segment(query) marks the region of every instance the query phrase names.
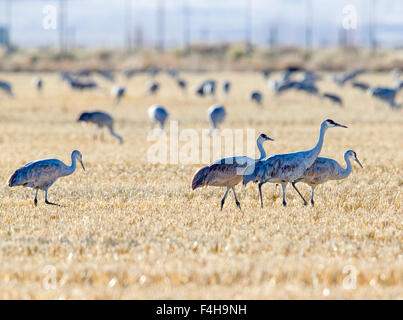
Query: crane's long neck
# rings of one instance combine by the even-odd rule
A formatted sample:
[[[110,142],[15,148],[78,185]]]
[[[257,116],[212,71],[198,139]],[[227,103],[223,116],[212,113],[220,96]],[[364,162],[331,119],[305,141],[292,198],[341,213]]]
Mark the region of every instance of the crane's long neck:
[[[306,154],[307,156],[305,157],[306,161],[305,165],[306,167],[307,168],[313,165],[313,164],[316,160],[322,149],[323,144],[324,140],[324,136],[327,129],[327,127],[324,123],[321,125],[319,138],[317,143],[315,147],[310,150],[308,150]]]
[[[109,129],[111,134],[116,137],[119,141],[121,143],[123,142],[123,138],[118,134],[114,131],[114,127],[112,126],[110,126]]]
[[[345,167],[347,168],[341,168],[341,170],[339,172],[338,179],[343,179],[349,176],[352,171],[352,166],[350,156],[349,158],[346,154],[344,157],[347,166]]]
[[[72,154],[71,156],[71,160],[72,162],[70,166],[65,165],[67,166],[66,167],[64,171],[64,176],[70,175],[71,174],[75,171],[76,167],[76,159],[75,155]]]
[[[259,138],[257,141],[257,145],[260,152],[260,156],[259,160],[261,160],[265,158],[266,157],[266,153],[263,147],[262,142]]]

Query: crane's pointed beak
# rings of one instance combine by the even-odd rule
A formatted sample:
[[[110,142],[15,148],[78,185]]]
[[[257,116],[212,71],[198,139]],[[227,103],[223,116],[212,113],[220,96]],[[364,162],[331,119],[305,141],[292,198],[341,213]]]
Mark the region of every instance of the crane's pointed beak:
[[[335,126],[338,126],[344,128],[349,128],[346,126],[341,124],[335,123]]]
[[[354,159],[358,164],[359,164],[362,169],[363,167],[362,165],[356,156]]]
[[[269,137],[267,137],[267,140],[272,141],[274,141],[274,139]]]
[[[82,161],[80,161],[82,167],[85,172],[85,168]]]

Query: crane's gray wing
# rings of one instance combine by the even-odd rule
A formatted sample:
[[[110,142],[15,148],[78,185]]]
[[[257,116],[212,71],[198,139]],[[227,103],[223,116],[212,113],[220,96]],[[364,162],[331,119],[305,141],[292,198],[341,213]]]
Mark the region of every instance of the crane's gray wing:
[[[337,175],[337,169],[339,165],[335,160],[326,158],[317,158],[314,164],[304,172],[303,176],[299,179],[299,181],[315,183],[322,183],[326,181],[331,179]]]
[[[16,186],[20,185],[29,186],[36,186],[45,185],[53,182],[59,177],[63,175],[63,170],[65,166],[62,162],[56,159],[37,161],[28,163],[23,167],[19,169],[10,177],[9,184],[11,186]]]

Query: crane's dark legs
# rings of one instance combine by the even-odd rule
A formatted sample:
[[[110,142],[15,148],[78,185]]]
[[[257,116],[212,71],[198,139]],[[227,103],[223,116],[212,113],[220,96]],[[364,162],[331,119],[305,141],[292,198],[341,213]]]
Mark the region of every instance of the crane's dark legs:
[[[50,205],[61,206],[59,204],[55,203],[49,202],[47,198],[48,190],[46,190],[45,193],[45,203]]]
[[[259,194],[261,207],[262,209],[263,207],[262,193],[261,188],[263,183],[261,181],[258,185],[259,190]]]
[[[281,184],[282,188],[283,196],[283,201],[282,203],[284,207],[287,205],[286,200],[286,196],[285,198],[286,191],[285,193],[287,185],[288,184]]]
[[[37,197],[38,193],[38,189],[36,189],[36,191],[34,201],[34,205],[37,206],[37,201],[38,203]]]
[[[235,191],[234,187],[231,187],[232,190],[234,194],[235,200],[235,202],[239,209],[241,210],[240,202],[238,201]]]
[[[302,195],[296,187],[295,185],[295,181],[293,182],[292,183],[293,188],[297,191],[297,192],[304,202],[305,207],[307,204],[308,204],[304,197]]]
[[[221,201],[221,206],[220,210],[222,211],[224,203],[225,203],[225,200],[229,191],[230,187],[227,187],[227,189]]]
[[[260,182],[258,185],[260,198],[261,208],[263,208],[262,192],[261,189],[262,185],[270,181],[271,181],[271,179],[267,179],[267,180]]]

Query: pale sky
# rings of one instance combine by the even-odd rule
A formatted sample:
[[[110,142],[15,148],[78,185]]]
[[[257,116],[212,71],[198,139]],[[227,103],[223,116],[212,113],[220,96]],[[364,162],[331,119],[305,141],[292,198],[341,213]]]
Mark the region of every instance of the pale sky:
[[[203,42],[214,43],[222,41],[244,41],[246,32],[245,13],[246,3],[251,1],[252,33],[252,41],[256,44],[263,44],[267,42],[271,25],[278,27],[278,43],[292,45],[303,45],[306,15],[305,5],[308,0],[165,0],[165,33],[167,46],[181,45],[183,41],[184,27],[183,8],[186,2],[190,6],[190,30],[191,42]],[[95,47],[124,47],[126,38],[125,34],[125,3],[129,0],[69,0],[67,8],[67,24],[70,36],[77,45]],[[313,45],[325,44],[336,45],[343,18],[343,6],[352,4],[357,10],[357,28],[354,37],[358,43],[367,44],[368,40],[367,28],[369,4],[372,0],[310,0],[312,4],[311,20],[313,27]],[[42,26],[44,15],[42,11],[46,5],[52,5],[58,8],[59,1],[45,0],[12,0],[11,21],[12,30],[11,35],[12,41],[19,46],[57,46],[58,30],[45,30]],[[384,46],[403,46],[403,0],[375,0],[376,33],[378,41]],[[142,29],[144,42],[149,45],[153,45],[157,37],[157,25],[156,5],[159,0],[132,0],[132,30],[137,26]],[[8,22],[6,15],[6,0],[0,0],[0,25]]]

